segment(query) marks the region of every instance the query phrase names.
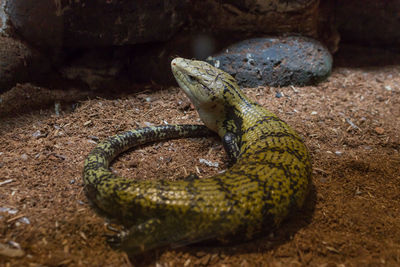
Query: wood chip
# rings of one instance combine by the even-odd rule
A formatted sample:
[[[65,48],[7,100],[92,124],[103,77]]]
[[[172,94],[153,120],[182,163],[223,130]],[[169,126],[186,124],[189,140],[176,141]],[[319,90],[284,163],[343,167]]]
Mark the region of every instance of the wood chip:
[[[25,253],[22,249],[15,248],[11,248],[8,246],[4,244],[0,243],[0,255],[7,257],[15,258],[16,257],[22,257],[26,254]]]
[[[384,134],[385,130],[381,127],[376,127],[375,130],[376,133],[380,135]]]

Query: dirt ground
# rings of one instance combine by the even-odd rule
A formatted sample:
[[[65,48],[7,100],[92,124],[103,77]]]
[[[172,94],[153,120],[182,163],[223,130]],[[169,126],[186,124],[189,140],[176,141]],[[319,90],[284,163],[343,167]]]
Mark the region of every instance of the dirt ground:
[[[351,51],[335,58],[336,65],[330,78],[317,86],[276,88],[264,87],[245,89],[246,94],[277,114],[296,129],[304,138],[313,158],[313,187],[304,208],[286,221],[278,230],[249,242],[230,245],[201,244],[161,250],[129,260],[127,254],[110,249],[105,234],[113,234],[106,228],[106,219],[93,212],[83,191],[81,174],[85,157],[98,141],[108,136],[137,127],[170,123],[200,123],[196,112],[178,88],[159,88],[154,85],[135,86],[136,92],[97,97],[92,92],[62,91],[22,83],[0,97],[0,266],[7,266],[261,266],[400,266],[400,63],[398,56],[378,51],[364,51],[358,56]],[[225,168],[225,154],[219,141],[215,137],[161,142],[138,148],[119,157],[112,168],[118,173],[136,179],[174,179],[192,172],[204,177],[214,174]],[[218,168],[199,163],[199,158],[220,163]],[[276,98],[278,91],[283,97]]]

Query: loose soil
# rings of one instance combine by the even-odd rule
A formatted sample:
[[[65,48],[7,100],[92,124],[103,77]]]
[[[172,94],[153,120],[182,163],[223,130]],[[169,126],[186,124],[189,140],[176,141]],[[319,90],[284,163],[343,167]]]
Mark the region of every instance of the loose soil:
[[[228,245],[208,244],[192,245],[156,251],[143,256],[130,259],[125,253],[113,250],[106,242],[106,234],[114,234],[107,227],[105,219],[94,212],[84,194],[81,175],[84,159],[97,142],[111,135],[134,128],[152,125],[182,123],[201,123],[187,98],[176,88],[158,88],[153,85],[135,86],[135,93],[120,92],[111,96],[95,96],[93,92],[64,91],[21,84],[0,96],[0,221],[0,265],[7,266],[277,266],[400,266],[400,68],[393,56],[373,62],[370,57],[377,52],[369,51],[356,62],[353,52],[336,57],[337,64],[328,80],[316,86],[279,88],[265,87],[244,89],[246,94],[281,117],[303,136],[313,158],[313,187],[303,210],[296,213],[272,233],[248,242]],[[115,172],[133,179],[175,179],[194,172],[205,178],[226,168],[226,157],[218,138],[197,138],[154,143],[131,151],[119,157],[112,167]],[[211,167],[199,162],[199,158],[219,163],[219,167]],[[11,257],[3,254],[22,253],[19,257]],[[276,98],[278,91],[283,97]]]

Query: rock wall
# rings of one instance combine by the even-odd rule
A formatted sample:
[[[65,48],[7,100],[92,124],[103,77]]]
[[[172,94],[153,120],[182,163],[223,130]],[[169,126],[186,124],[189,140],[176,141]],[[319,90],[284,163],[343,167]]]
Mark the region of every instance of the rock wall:
[[[349,43],[356,43],[364,45],[379,46],[384,46],[399,50],[400,50],[400,0],[386,0],[382,1],[370,0],[356,0],[344,1],[336,0],[334,3],[334,7],[337,25],[343,41]]]
[[[12,24],[20,36],[37,46],[50,47],[65,45],[74,47],[93,46],[131,45],[132,44],[167,41],[176,35],[185,32],[230,33],[232,37],[245,39],[245,36],[269,33],[296,32],[308,36],[317,37],[318,8],[319,0],[296,0],[292,1],[274,0],[263,1],[259,0],[238,0],[234,1],[196,0],[141,0],[131,1],[109,0],[87,0],[71,1],[49,0],[6,0],[6,12],[9,16]]]

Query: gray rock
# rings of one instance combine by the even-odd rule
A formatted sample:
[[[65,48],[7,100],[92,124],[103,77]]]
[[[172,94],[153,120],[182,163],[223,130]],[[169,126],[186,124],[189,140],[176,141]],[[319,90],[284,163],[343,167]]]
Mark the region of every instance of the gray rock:
[[[7,24],[7,17],[5,13],[4,14],[4,9],[5,1],[0,0],[0,33],[4,32],[5,31],[7,27],[6,28]]]
[[[226,71],[235,77],[241,87],[254,87],[266,85],[275,86],[302,85],[311,85],[323,80],[329,76],[332,66],[332,58],[328,50],[317,41],[304,37],[275,37],[271,38],[259,38],[246,40],[230,46],[220,53],[207,59],[211,64]]]

